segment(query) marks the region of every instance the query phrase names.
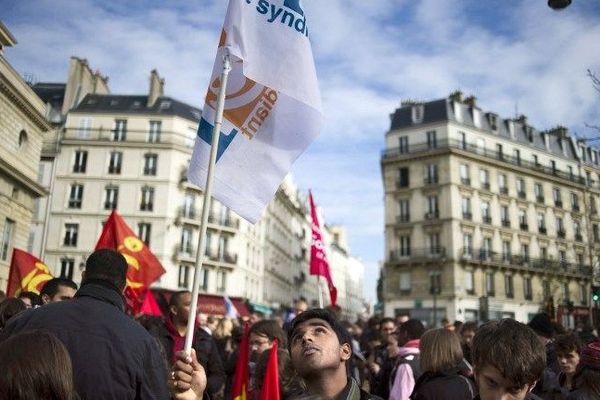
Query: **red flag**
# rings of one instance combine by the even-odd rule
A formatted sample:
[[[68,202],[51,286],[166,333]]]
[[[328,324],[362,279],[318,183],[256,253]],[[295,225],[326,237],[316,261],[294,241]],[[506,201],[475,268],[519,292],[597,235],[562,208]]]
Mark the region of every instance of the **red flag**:
[[[147,290],[144,296],[144,300],[141,306],[139,313],[145,315],[158,316],[162,316],[162,312],[151,290]]]
[[[108,248],[116,250],[124,256],[129,266],[126,277],[127,279],[127,287],[125,291],[125,296],[127,300],[129,309],[135,314],[137,314],[142,304],[141,296],[143,292],[147,290],[151,284],[159,278],[165,271],[158,259],[152,253],[148,247],[137,237],[119,214],[114,209],[106,222],[96,246],[96,250],[104,248]]]
[[[248,373],[249,357],[249,325],[246,321],[244,328],[244,331],[239,348],[238,358],[236,364],[234,379],[232,389],[232,396],[233,400],[248,400],[248,389],[249,377]]]
[[[279,372],[278,367],[278,343],[277,339],[274,339],[272,348],[271,348],[268,362],[266,368],[263,384],[261,391],[259,400],[280,400]]]
[[[335,307],[337,300],[337,290],[333,283],[328,261],[326,256],[319,222],[313,198],[311,193],[309,190],[309,198],[312,221],[312,242],[311,246],[310,273],[312,275],[322,276],[326,279],[328,286],[330,295],[331,305]]]
[[[49,272],[48,267],[40,260],[34,256],[22,250],[14,248],[11,261],[7,291],[7,297],[17,296],[21,291],[30,291],[39,294],[41,289],[46,282],[54,277]]]

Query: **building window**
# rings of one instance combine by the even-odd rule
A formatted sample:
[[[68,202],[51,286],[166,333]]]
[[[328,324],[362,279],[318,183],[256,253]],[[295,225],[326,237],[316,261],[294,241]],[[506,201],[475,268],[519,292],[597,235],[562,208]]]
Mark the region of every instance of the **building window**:
[[[189,286],[189,270],[190,270],[189,266],[183,265],[179,265],[178,284],[179,288],[186,288],[186,290]]]
[[[61,267],[60,274],[60,278],[64,278],[72,280],[75,262],[76,261],[72,258],[62,258],[60,262]]]
[[[527,276],[523,278],[524,298],[527,300],[532,300],[533,296],[532,295],[532,281],[531,277]]]
[[[504,275],[505,281],[505,294],[507,298],[514,298],[514,291],[513,276],[509,274]]]
[[[410,256],[411,251],[410,250],[410,236],[401,236],[399,237],[400,251],[400,256],[403,257]]]
[[[557,171],[556,165],[556,161],[554,160],[550,160],[550,164],[551,172],[554,176],[555,175]]]
[[[528,230],[528,227],[527,214],[525,209],[519,209],[519,219],[520,229],[523,230]]]
[[[146,245],[146,246],[150,246],[151,230],[151,224],[149,223],[138,223],[138,238],[143,241]]]
[[[565,266],[567,261],[566,252],[565,250],[559,250],[559,261],[561,265],[561,266]]]
[[[113,210],[118,208],[118,200],[119,188],[115,186],[107,186],[105,189],[105,196],[104,209],[107,210]]]
[[[80,225],[73,223],[69,223],[65,224],[65,233],[63,241],[63,245],[69,247],[76,247],[77,245],[78,233],[78,226]]]
[[[470,233],[463,233],[463,256],[469,258],[471,257],[473,253],[473,249],[472,244],[473,243],[472,236]]]
[[[87,160],[88,152],[86,151],[76,151],[75,154],[74,162],[73,167],[73,173],[84,173],[86,172]]]
[[[587,288],[586,284],[583,283],[579,285],[580,291],[580,303],[583,305],[587,305],[588,303],[588,299]]]
[[[479,171],[480,183],[480,187],[485,190],[489,190],[490,189],[489,176],[489,171],[485,169],[480,169]]]
[[[502,243],[502,258],[503,262],[510,262],[512,257],[511,246],[511,242],[505,239]]]
[[[115,121],[113,132],[113,140],[116,141],[124,141],[126,140],[127,130],[127,120],[123,120],[117,119]]]
[[[517,180],[516,178],[516,190],[519,197],[524,199],[526,197],[525,184],[523,179],[518,178]]]
[[[465,279],[465,289],[467,293],[467,294],[472,295],[475,293],[474,282],[474,272],[470,270],[469,271],[465,271],[464,275]]]
[[[504,205],[501,205],[500,211],[501,215],[501,220],[502,226],[506,227],[510,227],[510,223],[509,210],[508,206]]]
[[[481,210],[482,222],[487,224],[491,224],[491,222],[490,203],[488,202],[483,201],[482,203],[481,201]]]
[[[561,238],[565,238],[565,232],[563,219],[561,217],[557,217],[556,220],[556,222],[557,236]]]
[[[2,238],[2,244],[0,250],[0,257],[4,262],[8,259],[13,238],[15,226],[15,221],[10,219],[6,218]]]
[[[542,213],[538,213],[537,216],[537,221],[538,229],[539,233],[546,234],[546,228],[545,219],[545,215]]]
[[[495,273],[493,272],[486,272],[485,274],[486,290],[487,296],[491,297],[495,296],[495,286],[494,277]]]
[[[538,166],[540,165],[539,162],[538,156],[535,154],[533,154],[532,157],[532,161],[534,165],[534,166]]]
[[[544,197],[543,188],[542,184],[538,183],[535,183],[534,186],[534,193],[536,197],[536,201],[539,203],[544,203]]]
[[[114,151],[110,153],[110,155],[108,171],[109,174],[120,174],[121,172],[121,168],[123,155],[122,152],[118,152]]]
[[[504,158],[503,149],[503,145],[498,143],[497,145],[496,143],[497,153],[497,157],[499,160],[503,160]]]
[[[424,217],[429,220],[433,219],[437,219],[439,216],[438,201],[438,197],[436,196],[427,196],[427,213]]]
[[[153,187],[145,186],[141,188],[141,197],[140,210],[143,211],[153,211],[153,207],[154,189]]]
[[[409,272],[401,272],[400,275],[400,293],[401,295],[405,295],[410,294],[411,290],[411,273]]]
[[[144,157],[144,165],[143,174],[146,175],[155,176],[157,171],[157,161],[158,155],[156,154],[145,154]]]
[[[576,193],[571,192],[571,200],[572,210],[574,211],[578,211],[580,210],[578,196]]]
[[[398,187],[402,188],[409,187],[409,170],[408,166],[403,168],[399,168],[399,174]]]
[[[540,247],[540,258],[543,260],[547,260],[547,248],[545,247]]]
[[[575,239],[577,241],[581,241],[583,240],[581,232],[581,226],[579,221],[577,220],[573,220],[573,227]]]
[[[182,227],[182,232],[180,246],[180,250],[183,254],[187,255],[191,255],[193,250],[192,244],[192,240],[193,232],[191,227]]]
[[[148,142],[152,143],[156,143],[160,142],[161,130],[161,121],[150,121],[149,123]]]
[[[203,291],[207,291],[209,282],[210,272],[209,270],[203,267],[201,269],[199,286]]]
[[[195,218],[195,197],[194,193],[186,192],[184,199],[184,201],[182,213],[184,218],[188,218],[193,219]]]
[[[427,131],[426,135],[427,139],[427,144],[429,149],[433,149],[437,147],[437,142],[436,131]]]
[[[553,187],[553,200],[556,207],[562,207],[562,202],[560,189],[555,187],[554,189]]]
[[[437,165],[435,164],[427,164],[425,167],[425,183],[428,184],[433,184],[438,182],[438,172]]]
[[[460,173],[461,183],[465,185],[470,185],[471,181],[470,178],[470,174],[469,165],[465,164],[460,164]]]
[[[466,150],[467,148],[467,141],[465,132],[459,132],[460,148]]]
[[[514,149],[513,152],[513,156],[515,161],[519,166],[521,163],[521,159],[520,150],[518,149]]]
[[[81,209],[82,205],[83,189],[83,185],[79,184],[72,184],[70,190],[70,192],[68,204],[68,208]]]
[[[87,139],[90,137],[91,127],[91,118],[87,117],[86,117],[79,119],[78,138],[81,139]]]
[[[482,243],[482,247],[480,250],[480,259],[483,260],[488,260],[491,258],[492,250],[492,239],[489,237],[484,237]]]
[[[438,255],[442,253],[441,247],[440,244],[440,237],[438,233],[435,233],[428,235],[429,253],[429,254],[434,255]]]
[[[227,276],[226,271],[220,270],[218,271],[217,272],[217,291],[222,293],[227,291],[226,290],[226,286]]]
[[[472,219],[471,206],[471,199],[468,197],[462,197],[461,205],[463,217],[463,219],[471,220]]]
[[[565,301],[569,301],[570,299],[570,295],[569,284],[568,282],[564,282],[563,285],[563,298]]]
[[[508,192],[507,181],[507,176],[504,174],[498,174],[498,185],[500,193],[505,194],[509,193]]]
[[[529,249],[529,245],[527,244],[521,244],[521,255],[523,262],[527,263],[527,261],[528,263],[530,258]]]
[[[597,224],[593,224],[592,226],[593,240],[595,242],[600,242],[600,234],[599,229]]]
[[[400,137],[399,138],[399,153],[402,154],[408,153],[409,151],[408,136],[402,136]]]

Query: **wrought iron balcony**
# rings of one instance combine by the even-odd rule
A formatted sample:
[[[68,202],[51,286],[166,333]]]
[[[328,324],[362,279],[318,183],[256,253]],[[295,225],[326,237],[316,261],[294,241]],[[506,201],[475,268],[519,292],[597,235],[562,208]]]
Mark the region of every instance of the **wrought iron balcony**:
[[[395,262],[410,262],[422,260],[432,260],[441,259],[445,257],[446,253],[446,248],[441,246],[437,246],[439,247],[429,248],[406,249],[402,250],[394,250],[390,252],[390,261]]]

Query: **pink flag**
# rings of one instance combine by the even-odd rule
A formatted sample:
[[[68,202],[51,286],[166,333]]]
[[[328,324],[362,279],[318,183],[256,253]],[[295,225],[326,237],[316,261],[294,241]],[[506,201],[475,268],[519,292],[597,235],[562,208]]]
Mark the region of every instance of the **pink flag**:
[[[311,246],[310,273],[312,275],[322,276],[327,280],[330,295],[331,305],[335,307],[337,300],[337,290],[334,285],[332,279],[328,261],[326,256],[319,222],[311,191],[309,191],[309,198],[312,221],[312,242]]]

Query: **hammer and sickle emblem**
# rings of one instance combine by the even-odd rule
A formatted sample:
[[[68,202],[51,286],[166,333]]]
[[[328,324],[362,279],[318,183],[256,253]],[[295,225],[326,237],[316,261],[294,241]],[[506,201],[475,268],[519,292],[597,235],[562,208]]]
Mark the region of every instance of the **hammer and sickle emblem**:
[[[50,274],[47,266],[41,262],[36,262],[35,268],[26,275],[21,281],[21,287],[27,291],[30,291],[39,294],[39,290],[37,288],[40,283],[46,282],[53,278]]]

